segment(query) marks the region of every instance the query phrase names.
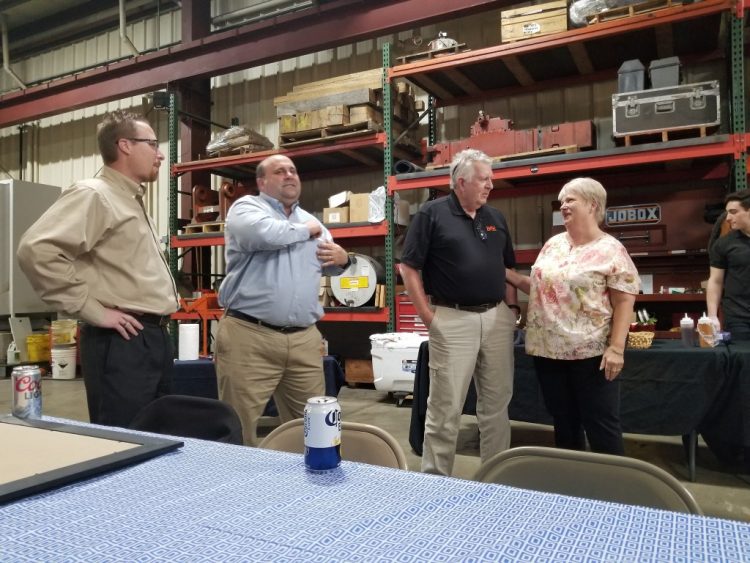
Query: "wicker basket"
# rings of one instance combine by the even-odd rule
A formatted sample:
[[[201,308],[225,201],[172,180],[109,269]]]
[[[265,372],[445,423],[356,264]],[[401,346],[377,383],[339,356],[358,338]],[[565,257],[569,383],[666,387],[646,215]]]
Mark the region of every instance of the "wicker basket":
[[[638,349],[648,349],[652,344],[655,334],[654,332],[640,331],[638,332],[629,332],[627,342],[629,348]]]

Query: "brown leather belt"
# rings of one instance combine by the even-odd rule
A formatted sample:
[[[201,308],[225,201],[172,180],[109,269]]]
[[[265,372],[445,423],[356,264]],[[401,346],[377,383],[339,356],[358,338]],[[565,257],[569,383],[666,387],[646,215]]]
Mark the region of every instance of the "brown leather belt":
[[[432,298],[431,303],[437,306],[446,307],[468,312],[482,313],[490,310],[496,307],[500,301],[491,303],[487,303],[475,305],[463,305],[444,301],[440,299]]]
[[[282,333],[291,333],[303,331],[310,327],[286,326],[276,326],[260,320],[250,315],[248,315],[240,311],[232,309],[227,309],[225,314],[228,316],[267,328]]]

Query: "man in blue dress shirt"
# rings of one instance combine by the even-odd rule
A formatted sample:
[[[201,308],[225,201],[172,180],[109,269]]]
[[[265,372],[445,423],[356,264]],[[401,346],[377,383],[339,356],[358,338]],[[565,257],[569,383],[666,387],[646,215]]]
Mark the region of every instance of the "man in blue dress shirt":
[[[240,197],[230,208],[225,225],[226,274],[219,291],[219,302],[225,309],[225,315],[219,322],[216,340],[216,366],[220,398],[233,406],[242,420],[245,445],[257,445],[256,427],[268,400],[273,396],[282,422],[302,417],[307,398],[325,394],[320,333],[315,324],[324,314],[318,297],[321,275],[338,275],[350,264],[347,252],[333,241],[329,232],[318,220],[299,206],[301,182],[293,162],[283,155],[274,155],[261,162],[256,169],[256,179],[260,195]]]

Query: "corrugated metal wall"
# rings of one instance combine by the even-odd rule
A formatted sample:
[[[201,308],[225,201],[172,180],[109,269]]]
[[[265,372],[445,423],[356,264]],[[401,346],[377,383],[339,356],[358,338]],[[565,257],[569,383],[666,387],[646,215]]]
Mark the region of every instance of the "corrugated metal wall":
[[[142,112],[142,97],[132,97],[54,116],[24,125],[23,132],[17,126],[0,129],[0,175],[64,187],[79,179],[93,176],[102,164],[96,144],[96,127],[104,114],[115,109],[131,109]],[[52,77],[70,74],[127,56],[131,54],[121,41],[117,30],[69,45],[59,50],[14,63],[12,68],[28,85]],[[128,26],[128,36],[140,52],[179,41],[180,37],[180,12],[173,12],[159,17],[158,26],[155,19],[137,22]],[[168,194],[169,176],[167,162],[161,168],[159,179],[148,194],[147,204],[162,234],[168,233]],[[157,135],[162,140],[161,149],[167,156],[167,115],[153,113],[148,116]],[[18,87],[3,74],[0,86],[4,91]]]

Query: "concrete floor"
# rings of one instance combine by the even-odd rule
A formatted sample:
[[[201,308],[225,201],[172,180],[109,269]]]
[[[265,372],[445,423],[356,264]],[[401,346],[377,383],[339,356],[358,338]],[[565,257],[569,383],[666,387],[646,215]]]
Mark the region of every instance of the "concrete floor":
[[[750,522],[750,476],[733,474],[722,467],[703,443],[699,444],[696,482],[689,482],[681,440],[677,437],[626,435],[626,453],[630,456],[648,461],[664,469],[683,482],[693,494],[706,515]],[[410,402],[399,408],[387,394],[373,389],[343,387],[339,396],[343,419],[374,424],[390,432],[402,446],[406,454],[410,470],[419,471],[420,459],[411,449],[408,442],[410,415]],[[82,421],[88,421],[83,381],[79,378],[75,380],[60,380],[44,379],[43,384],[43,411],[46,415]],[[475,417],[464,415],[458,445],[454,477],[470,479],[479,467],[478,434]],[[553,446],[552,430],[549,426],[513,422],[513,446],[530,445]],[[10,379],[0,379],[0,413],[10,412],[11,392]]]

